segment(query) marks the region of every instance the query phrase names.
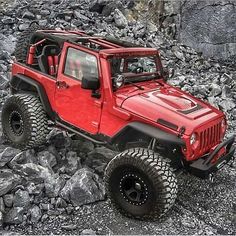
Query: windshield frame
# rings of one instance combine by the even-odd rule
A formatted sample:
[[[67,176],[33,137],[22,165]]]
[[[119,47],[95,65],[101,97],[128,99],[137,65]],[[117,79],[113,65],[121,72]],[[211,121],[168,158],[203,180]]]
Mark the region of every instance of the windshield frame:
[[[134,58],[138,58],[153,57],[156,67],[156,71],[154,72],[147,72],[137,73],[133,73],[127,76],[127,75],[129,72],[124,73],[126,72],[120,73],[123,75],[131,81],[133,82],[137,82],[146,81],[156,79],[163,78],[163,67],[162,65],[160,56],[158,52],[154,52],[156,53],[138,54],[133,53],[131,54],[116,54],[111,57],[110,56],[108,60],[109,62],[110,72],[110,76],[111,78],[115,76],[112,75],[112,66],[111,64],[113,59],[121,59]],[[143,77],[149,77],[152,76],[152,78],[147,79],[141,78]],[[140,81],[138,81],[137,77],[138,78],[140,78]]]

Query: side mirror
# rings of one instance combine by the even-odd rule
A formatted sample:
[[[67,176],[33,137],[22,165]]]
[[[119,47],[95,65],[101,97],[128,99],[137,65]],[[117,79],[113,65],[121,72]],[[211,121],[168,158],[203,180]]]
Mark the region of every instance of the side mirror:
[[[97,91],[95,90],[99,89],[100,85],[99,79],[94,77],[83,77],[82,79],[82,83],[81,87],[84,89],[92,90],[93,91]]]

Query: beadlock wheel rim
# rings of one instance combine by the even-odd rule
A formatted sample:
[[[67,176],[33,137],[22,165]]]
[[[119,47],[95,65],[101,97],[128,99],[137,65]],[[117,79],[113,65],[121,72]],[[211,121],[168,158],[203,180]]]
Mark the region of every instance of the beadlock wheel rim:
[[[10,116],[9,121],[10,126],[11,130],[15,135],[20,136],[23,132],[24,128],[23,121],[22,117],[20,113],[16,111],[13,111]]]
[[[122,195],[126,201],[133,205],[140,205],[144,204],[147,200],[148,196],[148,190],[147,185],[143,179],[139,176],[136,174],[128,174],[126,175],[125,175],[121,178],[119,186],[119,189]]]

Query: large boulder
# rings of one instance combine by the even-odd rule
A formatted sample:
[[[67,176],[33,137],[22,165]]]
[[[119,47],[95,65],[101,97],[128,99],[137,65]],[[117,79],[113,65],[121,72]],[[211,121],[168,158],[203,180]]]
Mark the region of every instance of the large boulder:
[[[105,195],[105,189],[103,184],[97,175],[89,170],[90,169],[83,168],[79,170],[69,179],[60,193],[61,197],[68,201],[73,202],[71,203],[75,206],[79,206],[101,200],[103,200]]]
[[[3,150],[0,154],[0,167],[3,167],[4,166],[9,162],[18,154],[21,152],[19,149],[16,149],[11,147],[7,147],[7,148]]]
[[[4,223],[9,224],[19,224],[23,222],[24,218],[24,213],[25,211],[23,207],[14,207],[10,209],[4,216]]]
[[[179,16],[178,21],[179,21],[178,28],[178,32],[179,40],[183,43],[196,49],[201,52],[206,56],[212,56],[216,58],[222,59],[226,59],[232,57],[236,58],[236,33],[235,26],[236,12],[235,10],[236,4],[235,0],[225,0],[203,1],[196,0],[182,1],[177,0],[169,3],[174,5],[178,4],[179,6],[173,16],[176,12]]]
[[[30,218],[31,222],[36,223],[39,221],[42,216],[42,212],[40,208],[36,205],[34,206],[29,210]]]
[[[28,208],[28,207],[30,204],[30,197],[28,192],[20,189],[16,191],[14,198],[13,207],[19,207]]]
[[[19,175],[14,174],[12,170],[6,169],[1,169],[0,172],[0,196],[2,196],[9,192],[17,185],[21,182],[21,179]]]

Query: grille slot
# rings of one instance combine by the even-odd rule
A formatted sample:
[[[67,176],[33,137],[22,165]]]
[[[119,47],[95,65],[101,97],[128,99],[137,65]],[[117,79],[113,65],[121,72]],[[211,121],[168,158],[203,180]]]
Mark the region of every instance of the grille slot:
[[[208,150],[210,148],[215,145],[220,141],[221,127],[221,123],[218,123],[200,132],[199,136],[200,138],[200,152],[204,152]]]

